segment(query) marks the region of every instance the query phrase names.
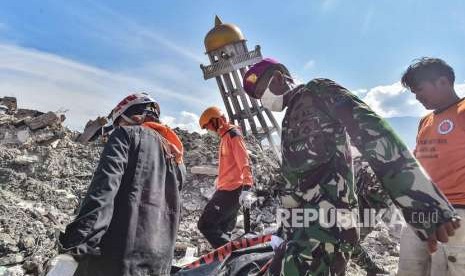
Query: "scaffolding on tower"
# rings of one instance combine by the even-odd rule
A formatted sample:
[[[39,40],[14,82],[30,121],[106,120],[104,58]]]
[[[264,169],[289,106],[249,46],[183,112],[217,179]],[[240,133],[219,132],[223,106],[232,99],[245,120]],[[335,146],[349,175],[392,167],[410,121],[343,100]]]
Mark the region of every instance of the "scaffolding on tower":
[[[273,137],[280,137],[281,131],[279,126],[271,111],[263,107],[259,101],[248,96],[245,92],[242,86],[242,78],[250,66],[262,60],[261,49],[259,45],[255,46],[255,50],[249,51],[246,42],[246,40],[241,31],[236,25],[223,23],[220,18],[216,15],[214,28],[209,31],[204,40],[206,51],[210,61],[210,65],[200,65],[205,80],[215,78],[227,112],[230,122],[240,126],[244,135],[252,135],[262,142],[266,141],[278,157],[280,156],[278,147]]]

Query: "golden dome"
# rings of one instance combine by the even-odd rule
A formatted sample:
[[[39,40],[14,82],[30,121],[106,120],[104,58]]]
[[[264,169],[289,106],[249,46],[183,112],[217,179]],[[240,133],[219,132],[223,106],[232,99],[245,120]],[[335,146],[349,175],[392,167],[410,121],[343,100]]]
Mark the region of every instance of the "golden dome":
[[[215,18],[215,27],[208,32],[204,40],[205,47],[207,52],[210,52],[218,49],[228,44],[234,43],[236,42],[245,40],[245,39],[240,29],[236,26],[232,24],[223,24],[220,18],[217,15]]]

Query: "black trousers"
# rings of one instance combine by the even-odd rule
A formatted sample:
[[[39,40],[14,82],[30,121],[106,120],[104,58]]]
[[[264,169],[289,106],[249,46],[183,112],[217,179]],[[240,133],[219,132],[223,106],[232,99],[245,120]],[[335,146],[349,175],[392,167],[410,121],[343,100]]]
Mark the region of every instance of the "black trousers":
[[[211,199],[207,204],[198,222],[198,228],[214,249],[220,247],[230,241],[230,232],[234,229],[237,218],[237,214],[240,208],[239,197],[242,189],[241,187],[232,191],[225,191],[217,190]]]

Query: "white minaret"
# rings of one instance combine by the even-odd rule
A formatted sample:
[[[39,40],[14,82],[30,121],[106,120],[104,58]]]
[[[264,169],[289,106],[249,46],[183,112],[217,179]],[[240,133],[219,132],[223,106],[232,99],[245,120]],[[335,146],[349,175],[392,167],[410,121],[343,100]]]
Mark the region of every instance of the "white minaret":
[[[274,151],[278,153],[277,147],[272,137],[273,132],[276,132],[280,137],[281,133],[280,128],[274,117],[270,111],[262,106],[258,100],[248,97],[242,86],[242,79],[248,67],[262,60],[262,56],[260,50],[260,46],[257,45],[253,51],[248,51],[245,39],[240,29],[236,26],[232,24],[224,24],[216,15],[214,28],[209,31],[204,40],[206,51],[210,61],[210,65],[206,66],[200,64],[205,80],[215,78],[225,105],[225,107],[231,122],[240,126],[244,135],[252,134],[260,141],[266,139]]]

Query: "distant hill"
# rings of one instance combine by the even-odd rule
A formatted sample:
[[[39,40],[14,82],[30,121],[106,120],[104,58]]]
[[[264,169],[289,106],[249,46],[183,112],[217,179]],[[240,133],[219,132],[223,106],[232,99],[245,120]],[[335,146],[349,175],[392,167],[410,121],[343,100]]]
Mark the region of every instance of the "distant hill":
[[[394,129],[401,139],[406,143],[410,150],[413,150],[415,145],[416,136],[418,128],[418,124],[421,118],[419,117],[393,117],[391,118],[387,118],[387,120]]]

